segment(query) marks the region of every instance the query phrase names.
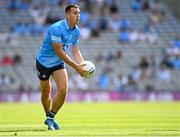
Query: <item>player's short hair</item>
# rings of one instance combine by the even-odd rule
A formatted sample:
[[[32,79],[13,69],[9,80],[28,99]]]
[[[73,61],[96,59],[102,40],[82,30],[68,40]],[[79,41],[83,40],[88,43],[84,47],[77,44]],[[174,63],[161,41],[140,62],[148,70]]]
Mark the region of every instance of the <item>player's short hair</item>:
[[[75,4],[70,4],[72,5],[68,5],[65,9],[65,13],[67,14],[71,9],[72,8],[80,8],[79,5]]]

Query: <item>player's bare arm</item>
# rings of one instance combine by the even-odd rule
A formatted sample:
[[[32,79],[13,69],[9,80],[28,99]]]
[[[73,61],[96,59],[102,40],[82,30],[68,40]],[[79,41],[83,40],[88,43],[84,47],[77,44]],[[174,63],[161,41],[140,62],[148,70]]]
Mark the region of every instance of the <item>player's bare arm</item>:
[[[79,64],[82,64],[84,61],[83,57],[80,50],[79,46],[73,46],[72,49],[73,54],[76,60]]]
[[[66,54],[64,52],[62,48],[62,44],[58,43],[53,43],[53,45],[55,49],[56,53],[60,58],[64,60],[64,62],[71,66],[82,76],[84,76],[87,72],[82,69],[83,65],[81,64],[79,64],[75,62]],[[79,56],[78,58],[80,59],[78,60],[83,59],[81,57],[82,57],[82,54],[81,56],[79,55],[77,55],[79,53],[76,53],[77,56]]]

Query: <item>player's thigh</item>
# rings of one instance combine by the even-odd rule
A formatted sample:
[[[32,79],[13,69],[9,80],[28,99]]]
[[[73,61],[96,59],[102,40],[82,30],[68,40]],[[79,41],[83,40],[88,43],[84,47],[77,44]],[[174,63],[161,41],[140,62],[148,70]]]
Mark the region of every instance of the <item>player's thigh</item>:
[[[68,87],[68,77],[67,70],[65,69],[61,69],[54,71],[52,74],[52,76],[55,82],[58,89],[58,91],[67,91]]]

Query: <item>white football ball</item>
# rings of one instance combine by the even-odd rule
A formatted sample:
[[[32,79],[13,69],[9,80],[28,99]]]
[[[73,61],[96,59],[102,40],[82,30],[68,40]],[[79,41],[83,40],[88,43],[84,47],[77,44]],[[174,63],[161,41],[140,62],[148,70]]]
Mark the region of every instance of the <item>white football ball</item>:
[[[84,76],[87,78],[91,78],[95,73],[96,69],[94,64],[90,61],[87,60],[82,63],[84,64],[83,68],[86,72],[87,71],[89,72]]]

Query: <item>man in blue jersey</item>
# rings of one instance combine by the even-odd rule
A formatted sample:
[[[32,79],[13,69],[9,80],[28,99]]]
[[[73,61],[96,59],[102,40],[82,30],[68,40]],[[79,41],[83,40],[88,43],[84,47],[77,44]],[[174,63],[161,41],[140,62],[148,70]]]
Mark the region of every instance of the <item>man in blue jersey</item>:
[[[56,120],[54,118],[56,114],[62,106],[65,100],[67,94],[68,88],[68,76],[67,71],[65,65],[65,63],[71,66],[72,67],[83,77],[87,72],[82,69],[84,60],[80,50],[78,45],[77,47],[80,35],[80,31],[77,25],[79,23],[80,17],[80,10],[78,5],[70,5],[66,7],[65,11],[66,15],[66,19],[58,21],[50,26],[42,44],[41,48],[40,48],[36,58],[36,63],[37,73],[39,78],[41,90],[42,91],[41,100],[43,106],[47,117],[45,121],[45,125],[47,125],[49,130],[56,130],[60,129],[60,127]],[[55,96],[52,100],[50,95],[51,93],[51,87],[50,76],[52,76],[52,77],[55,82],[57,87],[57,91]],[[71,48],[75,58],[74,62],[73,59],[68,56],[67,51]]]

